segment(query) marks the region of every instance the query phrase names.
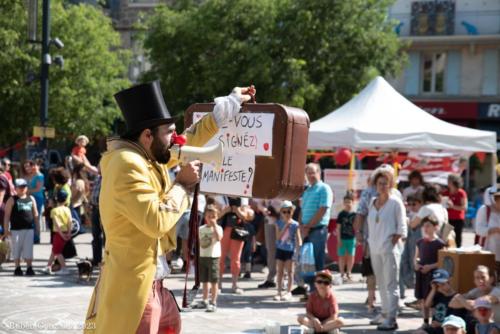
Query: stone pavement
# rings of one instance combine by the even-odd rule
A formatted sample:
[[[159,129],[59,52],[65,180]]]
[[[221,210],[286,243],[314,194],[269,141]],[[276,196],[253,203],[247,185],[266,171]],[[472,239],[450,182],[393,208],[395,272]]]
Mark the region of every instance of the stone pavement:
[[[7,333],[81,333],[87,306],[97,274],[96,273],[90,283],[77,282],[76,259],[69,260],[68,266],[73,274],[68,276],[45,276],[39,272],[45,265],[50,253],[49,236],[46,232],[42,234],[42,244],[35,246],[35,256],[34,267],[38,274],[33,277],[13,277],[13,262],[3,264],[0,269],[0,334]],[[287,333],[286,326],[295,324],[297,315],[304,312],[304,304],[296,300],[289,302],[277,302],[273,300],[275,289],[261,290],[255,287],[264,280],[265,273],[252,273],[252,279],[242,280],[240,285],[246,292],[242,295],[234,295],[228,292],[230,285],[229,274],[225,279],[222,293],[219,297],[217,313],[206,313],[200,310],[192,310],[182,313],[183,327],[182,333],[262,333],[266,327],[282,325],[282,333]],[[342,285],[334,287],[341,311],[341,316],[345,318],[347,325],[341,330],[346,333],[377,333],[373,326],[369,325],[369,316],[364,305],[366,297],[365,285],[361,281],[361,275],[354,275],[356,283]],[[420,326],[421,322],[416,311],[404,307],[398,322],[400,328],[397,333],[409,333]],[[91,257],[91,234],[81,234],[75,240],[79,258]],[[184,275],[176,274],[167,279],[167,284],[174,293],[181,305],[184,283]],[[412,299],[413,291],[408,289],[407,294],[408,299]],[[467,233],[466,240],[471,239],[471,234]]]

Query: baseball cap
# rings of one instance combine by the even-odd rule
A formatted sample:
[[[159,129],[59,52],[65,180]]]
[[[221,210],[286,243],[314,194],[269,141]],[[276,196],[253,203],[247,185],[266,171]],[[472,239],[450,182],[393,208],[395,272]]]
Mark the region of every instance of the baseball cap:
[[[64,190],[60,189],[56,194],[56,201],[59,203],[65,202],[66,201],[68,197],[68,193]]]
[[[465,321],[461,318],[457,316],[452,315],[448,315],[444,320],[442,327],[448,326],[452,326],[452,327],[465,329],[466,327]]]
[[[15,183],[15,187],[26,187],[28,185],[26,180],[21,178],[17,178],[19,179],[16,179],[14,183]]]
[[[285,200],[281,205],[280,209],[284,209],[293,208],[293,203],[291,201]]]
[[[448,281],[450,277],[449,273],[446,270],[442,269],[438,269],[434,271],[432,277],[432,282],[441,283],[443,283],[448,282]]]
[[[328,270],[327,269],[320,271],[316,272],[315,278],[322,277],[328,279],[331,283],[333,279],[333,276],[331,272]]]
[[[474,309],[481,308],[486,308],[491,309],[492,307],[490,301],[484,298],[479,298],[475,300],[474,305]]]

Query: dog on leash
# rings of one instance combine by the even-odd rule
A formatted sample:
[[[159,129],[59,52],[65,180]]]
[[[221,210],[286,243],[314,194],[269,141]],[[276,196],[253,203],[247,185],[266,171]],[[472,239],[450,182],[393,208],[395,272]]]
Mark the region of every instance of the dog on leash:
[[[87,282],[89,282],[91,278],[92,274],[93,268],[91,261],[86,258],[85,260],[81,260],[81,261],[77,263],[78,273],[78,281],[82,281],[84,280]]]

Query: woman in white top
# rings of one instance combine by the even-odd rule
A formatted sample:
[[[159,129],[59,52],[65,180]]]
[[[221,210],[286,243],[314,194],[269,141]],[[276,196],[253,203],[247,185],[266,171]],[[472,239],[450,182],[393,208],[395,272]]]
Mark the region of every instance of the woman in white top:
[[[392,330],[397,329],[396,316],[397,316],[399,300],[399,268],[402,250],[400,239],[407,237],[406,209],[401,199],[394,195],[391,195],[391,190],[394,185],[394,174],[383,170],[374,175],[373,179],[373,183],[376,187],[378,195],[371,201],[367,218],[368,226],[368,239],[371,255],[371,262],[376,278],[380,293],[382,306],[382,316],[372,320],[371,324],[378,324],[377,330]]]
[[[421,227],[420,225],[423,218],[430,216],[433,216],[435,220],[437,220],[439,224],[438,234],[441,239],[446,243],[448,247],[456,247],[454,229],[448,222],[448,213],[446,208],[441,203],[441,198],[439,190],[436,185],[426,184],[422,193],[422,198],[424,205],[419,210],[416,216],[410,221],[410,228],[417,229]]]
[[[488,206],[484,205],[479,209],[476,218],[476,232],[481,236],[486,238],[485,244],[484,248],[495,254],[496,265],[497,269],[497,277],[500,273],[500,185],[497,185],[496,189],[491,192],[491,205]]]

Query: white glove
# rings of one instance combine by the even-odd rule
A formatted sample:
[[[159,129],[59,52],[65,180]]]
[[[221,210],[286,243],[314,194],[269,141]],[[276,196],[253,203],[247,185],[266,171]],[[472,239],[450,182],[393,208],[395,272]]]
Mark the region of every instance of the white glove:
[[[248,93],[249,88],[235,87],[231,93],[231,94],[225,97],[218,97],[214,99],[215,105],[213,112],[213,116],[219,128],[228,124],[229,120],[235,117],[239,112],[241,108],[241,104],[250,100],[252,96],[242,93]]]

